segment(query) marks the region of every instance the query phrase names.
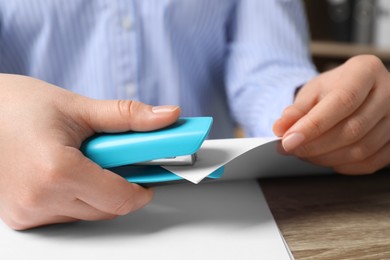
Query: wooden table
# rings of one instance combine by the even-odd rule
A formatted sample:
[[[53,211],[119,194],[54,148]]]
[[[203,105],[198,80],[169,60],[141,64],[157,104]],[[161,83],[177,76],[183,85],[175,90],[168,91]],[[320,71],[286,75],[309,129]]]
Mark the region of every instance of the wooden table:
[[[300,177],[260,180],[260,184],[276,221],[294,256],[297,260],[302,259],[390,259],[390,169],[368,176],[344,176],[340,175]]]

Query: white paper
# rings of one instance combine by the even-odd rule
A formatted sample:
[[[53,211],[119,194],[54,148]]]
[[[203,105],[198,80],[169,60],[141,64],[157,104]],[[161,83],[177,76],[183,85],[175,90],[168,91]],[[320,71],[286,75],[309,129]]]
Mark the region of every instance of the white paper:
[[[2,259],[37,259],[41,260],[64,259],[102,259],[106,260],[125,259],[222,259],[226,260],[233,259],[263,259],[276,260],[290,259],[289,253],[284,244],[258,184],[254,181],[241,181],[236,182],[204,183],[197,185],[193,185],[189,183],[157,187],[154,201],[142,210],[114,220],[97,222],[80,222],[72,224],[57,225],[20,232],[13,231],[2,223],[0,225],[0,247]]]
[[[225,172],[220,180],[239,180],[260,178],[265,177],[287,176],[329,172],[331,171],[328,169],[312,165],[304,162],[292,156],[283,155],[277,152],[278,138],[269,138],[244,138],[226,139],[206,140],[198,151],[196,163],[192,166],[165,166],[164,168],[185,179],[196,184],[201,181],[213,172],[222,166],[225,166]]]

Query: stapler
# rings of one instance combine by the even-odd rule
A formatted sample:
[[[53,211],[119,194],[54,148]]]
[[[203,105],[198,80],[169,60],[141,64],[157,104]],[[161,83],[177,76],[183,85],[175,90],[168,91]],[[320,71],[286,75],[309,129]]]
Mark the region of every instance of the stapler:
[[[209,133],[212,123],[212,117],[183,117],[171,126],[154,131],[144,132],[107,133],[101,134],[97,134],[84,141],[80,149],[90,159],[104,168],[106,168],[122,176],[130,182],[136,183],[146,186],[152,186],[184,180],[182,178],[163,168],[163,166],[175,165],[178,166],[189,167],[196,163],[196,153]],[[223,173],[215,172],[208,177],[211,179],[219,177]]]

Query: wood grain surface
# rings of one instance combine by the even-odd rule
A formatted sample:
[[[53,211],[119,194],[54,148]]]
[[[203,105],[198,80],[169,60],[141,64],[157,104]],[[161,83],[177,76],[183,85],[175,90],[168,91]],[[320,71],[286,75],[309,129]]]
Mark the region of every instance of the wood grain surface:
[[[390,259],[390,169],[372,175],[360,176],[345,176],[341,175],[297,177],[261,180],[260,184],[276,221],[294,256],[297,260],[302,259]]]

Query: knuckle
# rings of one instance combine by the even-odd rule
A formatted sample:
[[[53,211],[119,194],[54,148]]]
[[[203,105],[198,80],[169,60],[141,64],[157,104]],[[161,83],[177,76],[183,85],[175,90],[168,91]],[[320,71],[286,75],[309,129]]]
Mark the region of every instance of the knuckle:
[[[132,112],[137,105],[137,102],[130,100],[118,100],[117,103],[117,109],[120,115],[124,117],[130,117],[128,116],[132,114]]]
[[[376,74],[383,69],[384,66],[382,60],[376,56],[374,55],[357,55],[348,61],[362,67],[363,70],[366,70],[369,75],[374,74],[372,73]]]
[[[31,191],[26,191],[19,195],[18,201],[18,205],[21,210],[35,210],[40,209],[43,205],[44,197],[41,190],[29,190]]]
[[[60,183],[64,177],[62,163],[55,159],[52,159],[48,161],[42,166],[41,173],[41,180],[44,187],[50,187],[50,185],[54,185]]]
[[[356,117],[353,118],[349,119],[348,119],[345,124],[344,126],[343,133],[343,137],[347,140],[351,141],[351,142],[359,140],[364,134],[364,130],[365,126],[364,119]]]
[[[369,149],[365,143],[362,143],[357,145],[352,148],[351,148],[350,152],[350,156],[353,161],[361,161],[367,158]]]
[[[358,103],[359,98],[359,94],[356,91],[352,90],[343,89],[339,89],[338,95],[338,99],[340,103],[344,107],[345,107],[347,111],[353,111],[357,105]]]
[[[72,148],[63,148],[59,149],[52,149],[45,158],[45,162],[40,164],[40,173],[41,177],[40,180],[43,187],[50,188],[54,188],[61,184],[66,183],[70,179],[69,175],[72,174],[67,172],[69,165],[81,165],[83,157],[79,155],[80,151],[78,149]]]

